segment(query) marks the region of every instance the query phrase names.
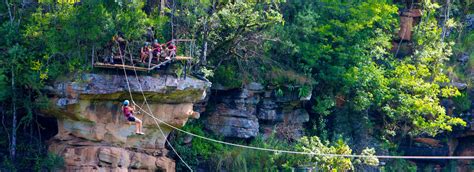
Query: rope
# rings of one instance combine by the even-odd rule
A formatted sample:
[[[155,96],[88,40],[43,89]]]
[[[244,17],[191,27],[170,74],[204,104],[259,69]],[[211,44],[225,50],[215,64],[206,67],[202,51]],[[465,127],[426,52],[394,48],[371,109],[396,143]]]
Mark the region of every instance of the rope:
[[[149,115],[149,113],[141,108],[141,107],[137,105],[133,99],[132,92],[131,94],[131,89],[127,73],[126,74],[125,63],[125,59],[122,55],[120,48],[119,49],[119,54],[122,60],[122,65],[126,81],[129,94],[130,98],[131,99],[133,104],[134,104],[141,109],[139,110]],[[192,169],[177,152],[174,148],[170,143],[167,138],[160,126],[157,122],[155,118],[152,117],[156,125],[157,125],[160,132],[165,139],[165,141],[171,148],[174,152],[185,165],[191,172],[193,171]],[[144,98],[144,101],[148,107],[149,111],[152,112],[147,102],[146,96],[145,96],[140,82],[134,65],[132,65],[133,67],[136,78],[139,84],[139,88]],[[130,53],[130,58],[132,58],[131,54]]]
[[[335,157],[358,158],[363,158],[376,157],[380,159],[474,159],[474,156],[400,156],[380,155],[376,155],[372,156],[364,155],[342,154],[327,154],[311,152],[304,152],[284,150],[257,147],[237,144],[218,140],[199,135],[183,130],[165,122],[155,117],[147,112],[144,112],[169,127],[184,133],[195,137],[213,142],[227,145],[232,146],[244,148],[277,153],[287,153],[292,154],[309,155],[324,156]],[[137,107],[140,108],[142,107]]]
[[[226,145],[244,148],[249,149],[272,152],[277,153],[283,153],[305,155],[324,156],[333,157],[356,158],[370,158],[375,157],[381,159],[441,159],[445,160],[452,159],[474,159],[474,156],[402,156],[380,155],[376,155],[372,156],[366,155],[344,154],[327,154],[311,152],[305,152],[285,150],[266,148],[250,146],[237,144],[218,140],[199,135],[183,130],[172,125],[156,117],[151,113],[151,109],[148,104],[146,98],[144,95],[143,90],[141,84],[138,79],[138,76],[134,67],[135,75],[136,75],[140,90],[142,94],[150,112],[145,111],[142,107],[138,106],[133,100],[133,99],[127,74],[124,65],[123,67],[124,73],[126,80],[129,94],[133,103],[143,112],[152,118],[153,118],[160,131],[166,140],[167,143],[172,149],[183,163],[192,171],[191,167],[187,164],[171,145],[167,139],[157,121],[171,128],[186,134],[202,139],[209,141]],[[124,61],[121,62],[124,64]]]
[[[138,106],[133,100],[132,96],[129,82],[124,65],[124,61],[122,59],[124,73],[126,80],[129,93],[132,101],[139,109],[152,118],[153,118],[156,124],[159,128],[161,133],[165,137],[166,141],[182,162],[192,171],[193,171],[190,167],[179,155],[176,151],[171,145],[164,134],[160,126],[157,122],[158,121],[171,128],[186,134],[205,140],[226,145],[244,148],[249,149],[272,152],[277,153],[283,153],[305,155],[324,156],[333,157],[356,158],[370,158],[375,157],[381,159],[440,159],[447,160],[454,159],[458,160],[463,159],[474,159],[474,156],[404,156],[382,155],[373,155],[375,156],[352,154],[330,154],[310,152],[305,152],[285,150],[266,148],[250,146],[237,144],[218,140],[199,135],[183,130],[172,125],[154,116],[143,92],[143,90],[134,66],[133,67],[137,81],[138,81],[139,87],[142,94],[149,110],[149,112],[145,111],[142,107]],[[410,8],[411,10],[413,6],[413,0]],[[406,31],[401,34],[403,38]],[[173,36],[173,24],[172,26],[172,38]],[[398,46],[396,54],[397,55],[399,50]],[[400,43],[403,41],[401,39]]]

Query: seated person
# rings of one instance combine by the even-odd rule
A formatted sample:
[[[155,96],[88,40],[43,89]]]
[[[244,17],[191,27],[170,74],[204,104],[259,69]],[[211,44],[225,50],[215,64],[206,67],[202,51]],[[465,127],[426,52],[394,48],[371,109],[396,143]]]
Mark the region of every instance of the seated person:
[[[161,57],[166,59],[168,53],[167,48],[168,47],[164,44],[162,44],[161,47]]]
[[[174,41],[171,41],[171,43],[169,43],[167,49],[168,53],[167,53],[168,55],[166,59],[168,60],[169,59],[176,56],[176,51],[177,49],[175,45]]]
[[[153,56],[156,56],[157,60],[158,63],[159,61],[159,57],[161,53],[161,45],[159,44],[157,39],[155,39],[153,44],[152,45]]]
[[[148,42],[145,42],[145,45],[141,48],[140,53],[140,59],[142,60],[139,60],[143,63],[145,63],[146,58],[149,56],[150,56],[151,49]]]
[[[143,135],[144,133],[142,131],[142,121],[134,116],[133,116],[135,109],[133,106],[129,106],[129,101],[127,100],[126,99],[123,103],[122,110],[124,114],[125,118],[126,116],[127,121],[131,122],[135,122],[136,124],[136,134]]]

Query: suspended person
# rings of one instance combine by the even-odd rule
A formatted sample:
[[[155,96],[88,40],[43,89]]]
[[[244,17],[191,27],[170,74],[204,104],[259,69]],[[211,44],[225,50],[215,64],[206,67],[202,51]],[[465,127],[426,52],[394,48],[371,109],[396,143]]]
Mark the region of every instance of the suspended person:
[[[133,106],[129,106],[129,100],[125,100],[123,103],[122,110],[124,114],[125,118],[126,116],[127,121],[134,122],[135,122],[136,126],[136,131],[135,133],[139,135],[144,135],[144,133],[142,131],[142,121],[134,116],[133,113],[134,115],[135,108]]]
[[[145,63],[145,60],[148,59],[146,58],[150,56],[151,49],[148,42],[145,42],[145,45],[141,48],[140,53],[140,59],[142,60],[139,60],[143,63]]]
[[[161,45],[159,44],[157,39],[155,39],[153,44],[152,45],[153,56],[156,56],[157,60],[157,64],[158,63],[160,62],[159,58],[161,53],[162,48],[161,50]]]

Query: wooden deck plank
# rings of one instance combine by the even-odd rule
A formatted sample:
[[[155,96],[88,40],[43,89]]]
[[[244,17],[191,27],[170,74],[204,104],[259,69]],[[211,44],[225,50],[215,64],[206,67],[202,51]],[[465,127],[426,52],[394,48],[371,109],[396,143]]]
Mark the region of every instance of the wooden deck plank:
[[[111,64],[96,62],[94,65],[94,67],[103,68],[116,68],[121,69],[125,68],[127,70],[134,70],[134,67],[133,66],[118,64]],[[142,67],[136,67],[135,65],[135,70],[140,71],[150,71],[146,68]]]
[[[175,60],[191,60],[192,58],[193,57],[183,56],[177,56],[176,55]]]

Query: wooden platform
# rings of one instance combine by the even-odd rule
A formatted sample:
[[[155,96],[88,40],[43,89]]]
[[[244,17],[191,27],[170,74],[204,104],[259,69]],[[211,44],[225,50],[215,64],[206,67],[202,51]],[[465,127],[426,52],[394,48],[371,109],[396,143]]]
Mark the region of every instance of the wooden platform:
[[[129,65],[117,64],[113,64],[97,62],[94,65],[94,67],[101,68],[117,69],[121,69],[125,68],[125,70],[130,70],[143,71],[145,72],[153,70],[156,68],[160,68],[160,67],[169,63],[172,61],[176,60],[179,61],[191,60],[192,58],[193,57],[183,56],[176,56],[176,57],[170,60],[167,60],[158,64],[152,64],[153,67],[148,68],[144,67],[133,66]]]
[[[125,70],[134,70],[134,67],[136,71],[149,71],[149,69],[148,68],[140,67],[135,66],[135,67],[128,65],[116,64],[112,64],[96,62],[94,65],[94,67],[103,68],[117,69],[121,69],[125,68]]]
[[[191,60],[192,58],[193,57],[183,56],[176,56],[174,60]]]

